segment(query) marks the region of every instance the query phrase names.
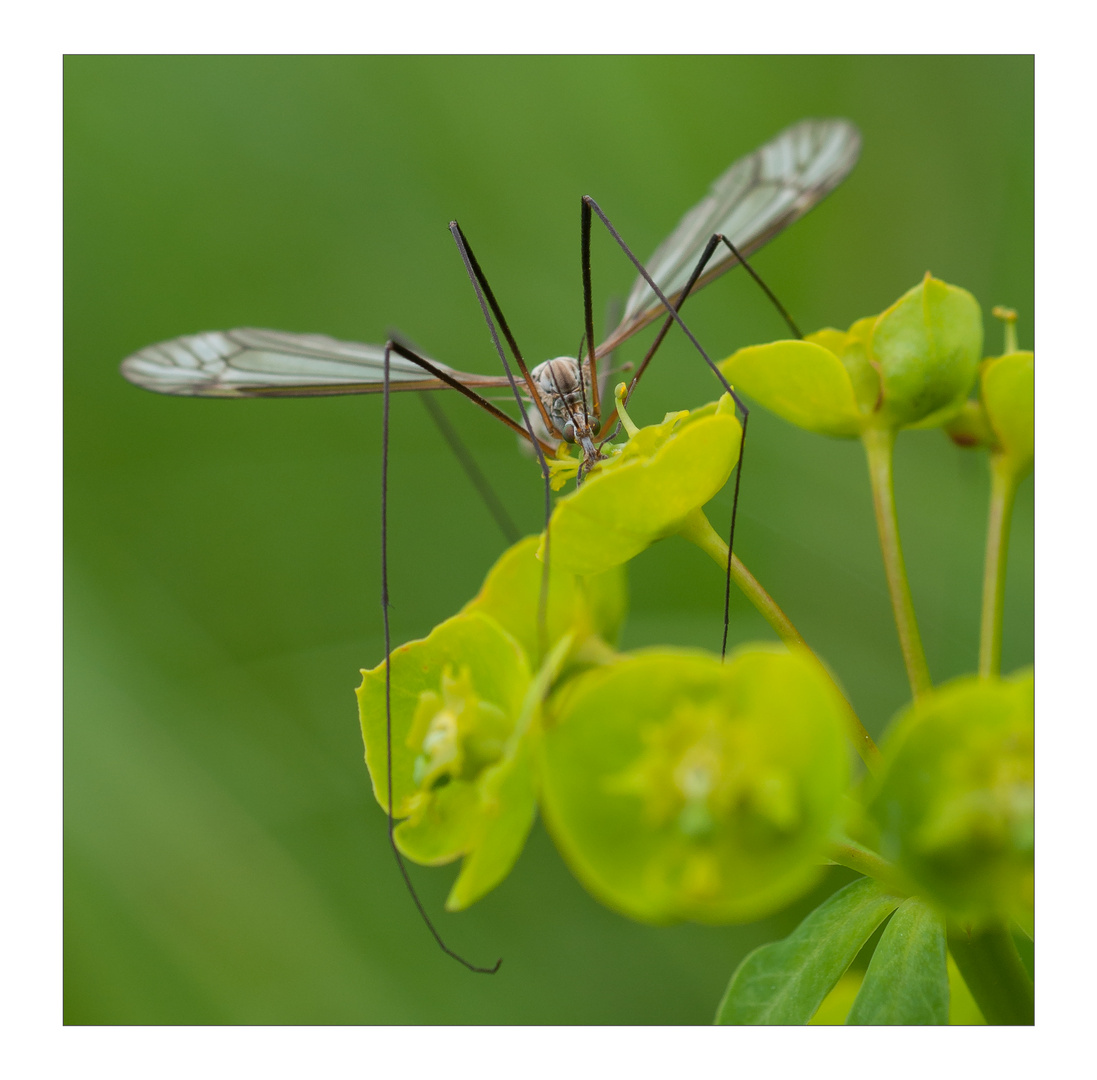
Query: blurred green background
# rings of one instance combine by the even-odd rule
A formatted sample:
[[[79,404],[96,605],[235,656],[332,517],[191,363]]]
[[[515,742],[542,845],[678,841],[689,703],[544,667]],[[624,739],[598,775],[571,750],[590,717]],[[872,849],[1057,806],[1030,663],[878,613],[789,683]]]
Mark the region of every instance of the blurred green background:
[[[707,1023],[744,952],[783,933],[849,873],[831,869],[813,896],[759,925],[722,928],[637,926],[600,907],[575,884],[539,825],[511,877],[467,914],[443,915],[441,905],[456,868],[412,871],[450,944],[481,963],[506,958],[497,977],[471,976],[437,950],[403,890],[362,760],[353,688],[382,655],[378,558],[379,399],[212,401],[159,398],[122,381],[117,362],[145,344],[194,331],[250,324],[378,342],[396,327],[434,356],[465,370],[494,371],[489,339],[446,225],[460,219],[528,357],[573,353],[580,338],[579,195],[592,193],[643,258],[731,161],[803,116],[848,116],[863,130],[862,160],[843,187],[756,257],[756,265],[806,331],[880,311],[929,271],[974,293],[987,313],[987,352],[1002,351],[994,303],[1016,307],[1022,347],[1033,343],[1033,61],[1026,57],[483,58],[71,57],[65,61],[65,720],[65,1020],[70,1023]],[[866,725],[877,734],[907,698],[859,446],[811,436],[754,410],[745,460],[737,551],[844,681]],[[420,636],[472,596],[505,542],[414,395],[394,398],[391,584],[395,641]],[[932,673],[938,681],[975,668],[987,480],[985,459],[956,449],[938,432],[904,433],[897,448],[897,497],[911,581]],[[663,642],[718,647],[723,585],[716,569],[682,541],[668,540],[634,562],[626,646]],[[783,334],[781,321],[742,274],[729,275],[688,305],[689,323],[715,357]],[[509,432],[462,401],[444,403],[525,531],[539,529],[538,475]],[[1010,557],[1003,670],[1033,661],[1032,480],[1019,494]],[[670,339],[634,401],[641,422],[713,399],[714,379],[679,341]],[[634,275],[603,235],[594,244],[596,305],[626,292]],[[731,641],[772,638],[765,624],[735,595]],[[725,523],[731,502],[721,498],[712,514]]]

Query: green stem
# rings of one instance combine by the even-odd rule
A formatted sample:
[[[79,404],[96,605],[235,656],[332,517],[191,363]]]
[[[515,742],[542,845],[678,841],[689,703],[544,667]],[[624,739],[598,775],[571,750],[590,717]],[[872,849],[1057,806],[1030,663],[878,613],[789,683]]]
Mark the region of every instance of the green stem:
[[[733,555],[731,565],[731,578],[787,645],[806,647],[806,643],[789,618],[737,557]],[[728,545],[714,529],[702,509],[696,509],[687,519],[679,534],[696,545],[713,559],[722,569],[727,570]]]
[[[878,854],[848,838],[843,838],[830,844],[827,855],[831,862],[848,868],[879,881],[898,896],[905,896],[909,893],[904,887],[894,866]]]
[[[978,931],[950,924],[948,928],[948,946],[966,983],[988,1024],[995,1025],[1032,1025],[1034,1021],[1034,987],[1006,925],[998,924]]]
[[[1018,483],[1016,472],[1005,455],[992,453],[990,457],[991,490],[984,574],[979,660],[979,674],[985,678],[997,677],[1000,670],[1004,597],[1010,521]]]
[[[917,699],[932,687],[914,611],[900,543],[894,496],[892,467],[895,432],[889,428],[880,427],[867,429],[861,436],[867,457],[877,525],[889,591],[903,656],[913,696]]]
[[[830,672],[809,646],[788,617],[737,556],[733,555],[731,561],[731,577],[734,582],[771,626],[786,645],[804,649],[812,658],[838,691],[845,706],[847,717],[847,732],[859,755],[870,772],[876,772],[882,762],[879,750],[857,716],[850,703]],[[681,536],[698,546],[715,561],[722,571],[726,571],[728,564],[728,545],[716,532],[701,509],[697,509],[689,517],[680,532]]]
[[[992,309],[992,314],[1004,323],[1004,354],[1017,352],[1016,322],[1017,315],[1015,310],[1002,306],[997,306]]]

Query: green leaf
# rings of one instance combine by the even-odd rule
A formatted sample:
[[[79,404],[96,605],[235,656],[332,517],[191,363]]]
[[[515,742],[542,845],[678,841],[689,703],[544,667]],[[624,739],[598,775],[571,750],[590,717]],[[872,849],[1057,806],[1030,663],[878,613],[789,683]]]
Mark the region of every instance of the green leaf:
[[[1027,928],[1012,920],[1009,928],[1011,938],[1028,974],[1030,979],[1034,979],[1034,942],[1030,922]]]
[[[1018,909],[1032,909],[1033,885],[1033,683],[1031,671],[1007,680],[965,677],[939,687],[905,710],[896,720],[883,747],[885,768],[874,780],[867,807],[879,831],[879,851],[898,865],[914,886],[959,920],[977,923],[1006,917]]]
[[[647,650],[577,677],[549,705],[542,744],[542,810],[550,833],[575,875],[596,898],[631,918],[657,923],[686,919],[717,924],[758,918],[783,906],[817,881],[829,836],[840,814],[848,777],[842,701],[831,683],[806,656],[776,647],[760,646],[740,649],[725,662],[702,652]]]
[[[882,417],[895,427],[940,425],[961,409],[975,377],[981,355],[983,334],[981,309],[969,292],[926,275],[924,280],[878,317],[873,329],[870,346],[872,358],[879,367],[883,389]]]
[[[982,372],[981,387],[983,405],[1001,451],[1012,460],[1016,474],[1026,473],[1032,466],[1034,451],[1034,354],[1030,352],[1018,352],[991,359],[986,362]]]
[[[744,959],[732,977],[716,1015],[716,1024],[807,1024],[873,932],[901,901],[886,892],[880,884],[864,877],[838,891],[804,919],[794,932],[783,940],[757,948]]]
[[[809,1026],[825,1026],[844,1025],[850,1009],[863,981],[865,971],[850,969],[845,972],[824,999],[820,1007],[808,1022]]]
[[[963,977],[950,951],[947,957],[949,984],[949,1024],[956,1026],[986,1026],[986,1021]]]
[[[840,358],[849,336],[834,330],[825,330],[802,341],[782,341],[741,349],[718,365],[728,381],[771,411],[799,427],[825,435],[851,437],[861,433],[862,419],[850,373]]]
[[[903,902],[890,920],[872,956],[862,985],[846,1021],[850,1025],[941,1025],[949,1023],[949,989],[944,922],[935,910],[923,900],[912,896]]]
[[[571,633],[578,644],[593,634],[612,644],[616,641],[627,607],[626,573],[623,565],[581,579],[562,566],[554,551],[551,559],[546,620],[546,646],[549,650],[566,633]],[[537,557],[541,536],[531,536],[521,540],[504,552],[489,571],[477,596],[464,607],[465,612],[479,611],[492,617],[519,642],[529,657],[539,662],[540,631],[538,624],[544,564]]]
[[[707,503],[725,484],[738,459],[741,431],[731,399],[725,395],[714,409],[710,406],[696,414],[677,414],[662,424],[642,429],[629,442],[619,456],[602,464],[576,492],[559,499],[550,522],[552,564],[580,575],[598,574],[624,563],[662,537],[675,533],[690,513]]]

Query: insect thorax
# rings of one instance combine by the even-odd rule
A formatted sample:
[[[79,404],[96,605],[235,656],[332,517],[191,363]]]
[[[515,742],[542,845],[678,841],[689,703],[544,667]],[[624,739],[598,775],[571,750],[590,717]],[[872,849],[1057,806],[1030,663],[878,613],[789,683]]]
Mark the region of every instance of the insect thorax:
[[[562,356],[545,361],[533,369],[531,374],[547,412],[553,423],[557,433],[570,442],[576,441],[579,435],[587,434],[596,423],[598,418],[591,414],[592,404],[589,364],[582,364],[582,385],[580,385],[580,363],[574,358]]]

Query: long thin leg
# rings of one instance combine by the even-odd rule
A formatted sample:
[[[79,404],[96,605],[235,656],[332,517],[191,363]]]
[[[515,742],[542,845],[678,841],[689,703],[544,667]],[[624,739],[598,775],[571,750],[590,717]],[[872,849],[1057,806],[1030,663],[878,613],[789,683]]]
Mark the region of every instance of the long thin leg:
[[[627,388],[624,401],[627,405],[636,386],[673,324],[673,317],[668,315],[637,369]],[[702,271],[717,246],[717,237],[713,236],[706,246],[695,268],[675,306],[675,311],[680,311]],[[598,435],[599,440],[614,437],[619,424],[616,407],[607,418]],[[609,434],[610,424],[614,424],[614,434]]]
[[[803,339],[802,332],[776,296],[737,248],[722,234],[714,234],[706,246],[672,314],[668,316],[630,383],[625,398],[627,402],[640,378],[696,283],[719,243],[723,243],[743,266],[773,304],[797,339]],[[725,602],[722,656],[726,655],[729,624],[732,552],[743,457],[745,450],[746,432],[749,412],[739,398],[732,393],[733,398],[742,411],[742,430],[739,457],[737,462],[732,514],[729,536],[727,570],[725,582]],[[613,231],[605,217],[598,211],[604,223]],[[623,247],[623,241],[616,237]],[[660,297],[666,305],[666,298]],[[631,254],[625,246],[626,253]]]
[[[504,505],[458,432],[441,406],[429,392],[418,395],[421,401],[446,441],[508,543],[512,546],[520,537],[520,532],[508,513]]]
[[[449,228],[461,253],[467,271],[472,279],[483,309],[485,296],[509,344],[513,355],[522,373],[531,397],[541,416],[547,431],[552,434],[554,427],[520,350],[490,286],[465,236],[456,221],[451,221]],[[492,336],[502,359],[502,353],[494,327],[492,327]],[[511,371],[506,367],[508,377]],[[488,318],[486,308],[483,313]]]
[[[774,306],[796,338],[802,339],[803,335],[780,301],[737,248],[722,234],[712,234],[675,306],[679,313],[719,243],[723,243],[743,266]],[[674,322],[673,316],[667,316],[630,382],[625,395],[625,403],[628,403],[637,384]],[[607,418],[598,436],[599,441],[606,439],[611,424],[616,424],[616,409]]]
[[[495,348],[510,384],[524,424],[535,450],[542,472],[544,492],[544,521],[543,564],[538,613],[539,651],[542,659],[548,652],[547,627],[547,610],[550,564],[550,534],[551,500],[550,476],[543,445],[534,435],[531,422],[514,376],[501,345],[496,327],[489,311],[489,302],[504,329],[516,358],[521,356],[484,278],[468,247],[467,242],[457,223],[452,221],[450,228],[470,280],[476,293]],[[523,362],[522,369],[532,390],[532,396],[541,409],[547,428],[551,432],[553,427]]]
[[[473,972],[494,974],[500,968],[501,958],[490,968],[476,966],[458,954],[447,945],[430,919],[412,883],[407,868],[396,844],[394,834],[395,823],[394,817],[392,746],[391,678],[391,646],[387,560],[387,497],[390,403],[390,352],[406,353],[391,342],[385,346],[383,379],[382,470],[381,497],[381,594],[385,647],[385,684],[388,816],[388,835],[391,848],[408,890],[422,918],[441,949],[447,954]]]
[[[682,320],[677,310],[668,300],[597,204],[590,196],[584,196],[583,200],[599,218],[617,243],[659,299],[668,313],[670,319],[676,322],[713,372],[742,414],[741,435],[728,544],[728,555],[726,573],[724,623],[721,656],[726,655],[729,626],[731,570],[738,500],[749,410]],[[720,238],[714,237],[708,244],[702,257],[706,263]],[[690,289],[700,271],[696,270],[690,281]]]
[[[431,392],[421,392],[418,397],[452,451],[455,457],[509,544],[517,542],[521,534],[487,477],[477,463],[474,456],[450,420],[442,406],[438,403]],[[389,328],[388,338],[414,352],[418,352],[418,346],[400,331]],[[523,429],[523,435],[528,439],[528,434]]]
[[[386,344],[386,348],[411,361],[441,380],[481,407],[521,436],[530,440],[541,455],[543,450],[552,450],[546,444],[542,444],[534,434],[529,424],[522,425],[517,423],[486,399],[445,371],[400,343],[390,339]],[[525,410],[519,396],[519,405],[525,419]]]
[[[787,311],[776,296],[736,247],[722,234],[715,235],[725,244],[739,262],[746,270],[772,303],[791,330],[795,338],[800,339],[804,336]]]

